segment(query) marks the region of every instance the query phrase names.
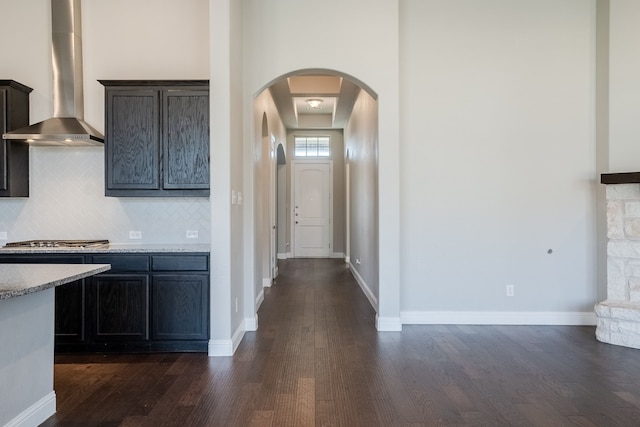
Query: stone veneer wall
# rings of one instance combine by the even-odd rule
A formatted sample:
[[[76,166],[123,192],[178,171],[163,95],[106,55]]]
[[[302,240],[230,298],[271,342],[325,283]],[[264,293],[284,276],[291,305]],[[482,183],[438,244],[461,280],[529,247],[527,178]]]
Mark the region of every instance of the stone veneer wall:
[[[607,263],[607,300],[596,305],[595,310],[597,318],[596,338],[600,341],[618,345],[640,349],[640,184],[611,184],[606,187],[608,244],[607,249],[608,258]]]

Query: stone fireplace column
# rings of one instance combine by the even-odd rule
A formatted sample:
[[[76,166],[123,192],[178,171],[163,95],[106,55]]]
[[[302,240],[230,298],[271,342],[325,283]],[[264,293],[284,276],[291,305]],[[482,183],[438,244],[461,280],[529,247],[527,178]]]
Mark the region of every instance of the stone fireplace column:
[[[619,173],[617,174],[602,174],[601,182],[608,185],[606,189],[607,209],[607,232],[608,236],[607,253],[607,299],[594,307],[597,318],[596,338],[600,341],[612,344],[640,349],[640,173]]]

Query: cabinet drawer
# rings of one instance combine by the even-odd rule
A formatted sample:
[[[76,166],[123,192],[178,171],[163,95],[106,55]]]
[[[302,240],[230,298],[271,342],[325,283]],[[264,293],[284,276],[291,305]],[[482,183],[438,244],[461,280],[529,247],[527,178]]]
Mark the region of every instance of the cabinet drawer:
[[[111,264],[111,268],[110,273],[117,272],[144,272],[149,271],[149,257],[145,255],[94,255],[92,258],[93,263],[102,264]]]
[[[208,259],[208,255],[182,255],[178,256],[174,255],[158,255],[152,256],[152,271],[208,271],[209,267]]]
[[[47,254],[37,255],[27,255],[15,254],[13,255],[4,255],[0,256],[0,263],[17,263],[21,264],[25,263],[44,264],[84,264],[84,256],[64,255],[51,255]]]

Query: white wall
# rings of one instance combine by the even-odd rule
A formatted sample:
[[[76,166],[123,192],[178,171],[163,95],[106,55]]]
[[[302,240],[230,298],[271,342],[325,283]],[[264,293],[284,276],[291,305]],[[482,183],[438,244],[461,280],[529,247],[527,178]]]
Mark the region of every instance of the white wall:
[[[378,232],[378,125],[378,102],[364,90],[360,90],[347,126],[345,130],[345,153],[348,152],[350,205],[349,209],[350,239],[350,264],[365,291],[373,305],[377,309],[379,297],[379,281],[378,274],[379,256],[378,245],[379,241]]]
[[[270,236],[271,232],[270,215],[271,194],[270,189],[272,176],[270,174],[276,170],[275,152],[271,152],[280,144],[287,148],[286,130],[280,118],[271,94],[268,90],[263,90],[255,99],[253,104],[252,131],[253,144],[251,152],[251,157],[247,157],[252,169],[252,181],[245,181],[245,194],[253,194],[253,208],[246,214],[254,220],[253,228],[254,238],[253,246],[254,250],[253,257],[248,259],[245,269],[249,270],[252,259],[255,267],[252,284],[247,283],[247,287],[253,290],[253,299],[246,302],[251,305],[252,313],[255,313],[260,303],[263,290],[263,280],[272,279],[269,269]],[[263,136],[263,123],[265,127],[266,136]]]
[[[245,313],[254,313],[254,309],[245,307],[254,299],[245,290],[243,284],[247,277],[252,277],[251,271],[244,271],[247,232],[252,230],[246,223],[243,205],[231,205],[231,190],[241,191],[247,168],[243,168],[244,154],[242,143],[243,138],[241,70],[242,66],[241,43],[241,4],[230,0],[209,0],[211,80],[211,178],[212,186],[211,201],[212,205],[211,262],[211,337],[209,345],[209,354],[215,356],[228,356],[232,354],[242,338],[245,330]]]
[[[0,231],[7,231],[9,241],[42,238],[105,238],[117,243],[128,243],[128,230],[141,230],[143,235],[142,243],[210,243],[210,208],[208,198],[108,198],[104,196],[104,148],[65,148],[31,147],[30,152],[30,198],[0,200]],[[85,119],[100,131],[104,131],[104,90],[97,79],[209,79],[209,33],[207,0],[187,0],[183,2],[141,0],[133,3],[120,0],[82,1],[85,105]],[[52,86],[50,1],[28,0],[18,2],[0,0],[3,16],[12,16],[3,23],[3,33],[12,39],[5,47],[0,68],[0,77],[19,81],[34,89],[30,97],[32,124],[47,118],[53,114]],[[199,239],[186,239],[186,229],[199,229]]]
[[[640,145],[637,140],[640,135],[640,121],[637,116],[640,109],[640,52],[636,42],[640,33],[638,24],[640,17],[640,2],[633,0],[612,0],[610,6],[610,99],[610,111],[609,172],[635,172],[640,171]]]
[[[609,57],[610,43],[609,39],[610,29],[610,0],[596,0],[596,53],[595,60],[596,80],[595,109],[596,131],[596,181],[601,173],[609,173],[609,96],[610,92],[609,85]],[[596,279],[597,287],[597,300],[601,301],[607,298],[607,220],[606,185],[598,185],[596,189],[596,209],[597,273]]]
[[[431,312],[456,311],[591,312],[596,301],[595,262],[595,190],[598,179],[595,172],[594,99],[594,48],[595,2],[579,0],[538,0],[532,1],[478,0],[405,0],[401,2],[401,162],[402,310],[429,322]],[[505,284],[515,285],[515,297],[505,297]]]

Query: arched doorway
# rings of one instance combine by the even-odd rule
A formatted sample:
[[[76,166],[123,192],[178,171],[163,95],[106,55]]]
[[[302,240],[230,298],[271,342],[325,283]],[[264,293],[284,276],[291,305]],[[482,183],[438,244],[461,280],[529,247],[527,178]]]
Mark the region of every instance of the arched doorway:
[[[260,144],[254,144],[254,158],[261,158],[254,165],[254,171],[256,199],[275,201],[268,207],[279,206],[275,211],[275,223],[269,224],[259,220],[255,222],[256,251],[275,248],[276,258],[285,258],[292,255],[292,233],[282,229],[282,224],[292,224],[294,220],[291,183],[292,165],[298,160],[295,135],[316,136],[330,131],[340,133],[342,138],[338,156],[341,170],[333,184],[340,189],[339,194],[333,202],[341,207],[339,216],[332,219],[332,225],[342,233],[330,255],[342,258],[348,263],[364,292],[377,310],[379,289],[378,280],[378,170],[377,125],[378,103],[376,93],[364,83],[344,73],[323,69],[306,69],[285,74],[265,85],[254,97],[254,108],[266,110],[254,112],[253,117],[263,117],[262,126],[269,110],[277,115],[273,119],[270,115],[267,129],[262,128]],[[328,112],[331,121],[327,122],[321,114],[312,114],[300,108],[300,103],[310,99],[318,99],[332,106]],[[286,166],[278,166],[273,154],[269,155],[265,152],[266,140],[270,139],[278,149],[282,148],[287,159]],[[346,154],[349,150],[349,188],[346,188]],[[257,182],[270,167],[275,172],[271,178]],[[256,270],[264,272],[264,256],[256,257],[261,263],[255,265]],[[286,190],[281,188],[282,173],[287,173]],[[274,120],[279,121],[282,133],[278,134]],[[314,87],[307,84],[315,80],[320,86]],[[349,242],[350,257],[347,256],[346,242]],[[266,234],[270,235],[268,243],[258,237],[266,238]],[[274,271],[269,271],[269,277],[274,278]],[[286,139],[286,144],[281,144],[279,140]],[[256,210],[253,215],[260,216],[260,212]],[[256,207],[268,205],[256,203]],[[282,219],[283,214],[288,217],[286,221]],[[345,99],[349,100],[347,104],[342,103]]]

